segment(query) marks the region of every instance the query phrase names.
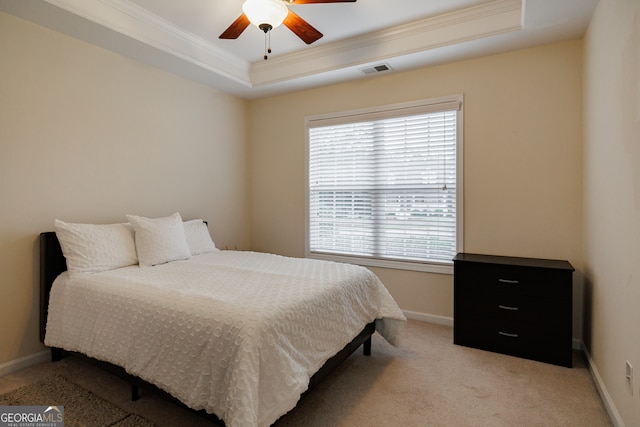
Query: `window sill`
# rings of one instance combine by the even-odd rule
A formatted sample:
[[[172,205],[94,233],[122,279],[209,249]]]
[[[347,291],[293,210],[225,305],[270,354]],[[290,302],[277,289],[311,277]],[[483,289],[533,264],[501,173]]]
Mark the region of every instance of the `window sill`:
[[[395,269],[453,275],[453,262],[445,263],[435,263],[419,262],[399,261],[362,257],[339,255],[335,255],[311,252],[307,252],[306,256],[309,258],[323,260],[360,265],[362,266]]]

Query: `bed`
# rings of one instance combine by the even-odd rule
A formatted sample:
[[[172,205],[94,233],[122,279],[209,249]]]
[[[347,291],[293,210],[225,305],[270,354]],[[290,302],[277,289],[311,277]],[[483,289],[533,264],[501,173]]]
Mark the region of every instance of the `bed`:
[[[52,349],[54,359],[64,351],[74,352],[119,368],[135,384],[149,384],[163,390],[190,408],[215,415],[229,427],[267,426],[295,407],[299,398],[362,344],[366,355],[371,352],[371,336],[376,330],[390,343],[395,344],[406,319],[378,278],[367,269],[353,265],[243,251],[221,251],[207,241],[208,230],[202,220],[187,223],[174,214],[170,219],[129,218],[130,224],[117,224],[117,248],[126,240],[125,256],[117,255],[99,265],[98,272],[78,269],[78,252],[82,262],[100,252],[100,246],[87,248],[104,237],[104,229],[70,249],[61,225],[74,228],[80,225],[56,222],[56,232],[45,232],[40,235],[41,277],[41,341]],[[183,230],[189,251],[175,259],[149,264],[141,236],[162,221],[173,224],[175,230]],[[162,245],[155,241],[148,248],[155,256]],[[188,228],[200,230],[189,239]],[[143,228],[133,220],[143,220]],[[114,242],[106,244],[113,250]]]

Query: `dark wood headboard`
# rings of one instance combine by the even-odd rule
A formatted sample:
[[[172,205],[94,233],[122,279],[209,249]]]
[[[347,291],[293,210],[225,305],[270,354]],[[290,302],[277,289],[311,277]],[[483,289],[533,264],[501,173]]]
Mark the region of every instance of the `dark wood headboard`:
[[[67,270],[66,261],[63,254],[55,232],[45,232],[40,234],[40,341],[44,342],[48,310],[49,297],[51,286],[58,275]]]

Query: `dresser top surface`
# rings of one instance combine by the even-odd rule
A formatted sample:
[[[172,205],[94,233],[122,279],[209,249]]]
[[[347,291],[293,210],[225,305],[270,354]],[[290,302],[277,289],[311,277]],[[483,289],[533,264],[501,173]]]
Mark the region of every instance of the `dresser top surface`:
[[[514,257],[466,253],[458,253],[453,259],[454,262],[459,261],[467,262],[486,263],[503,265],[529,267],[540,268],[565,270],[574,271],[573,267],[568,261],[562,260],[516,257]]]

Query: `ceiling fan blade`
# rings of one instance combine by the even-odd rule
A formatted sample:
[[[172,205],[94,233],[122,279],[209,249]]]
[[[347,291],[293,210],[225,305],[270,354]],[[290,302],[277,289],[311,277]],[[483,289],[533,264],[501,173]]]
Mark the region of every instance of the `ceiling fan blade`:
[[[302,18],[290,10],[289,9],[288,15],[282,23],[287,27],[293,32],[308,45],[323,37],[323,34],[316,29],[310,24]]]
[[[300,4],[327,3],[331,3],[352,2],[356,2],[356,0],[294,0],[289,3],[296,5],[294,4]]]
[[[219,37],[221,39],[237,39],[240,35],[250,24],[250,21],[244,13],[238,17]]]

